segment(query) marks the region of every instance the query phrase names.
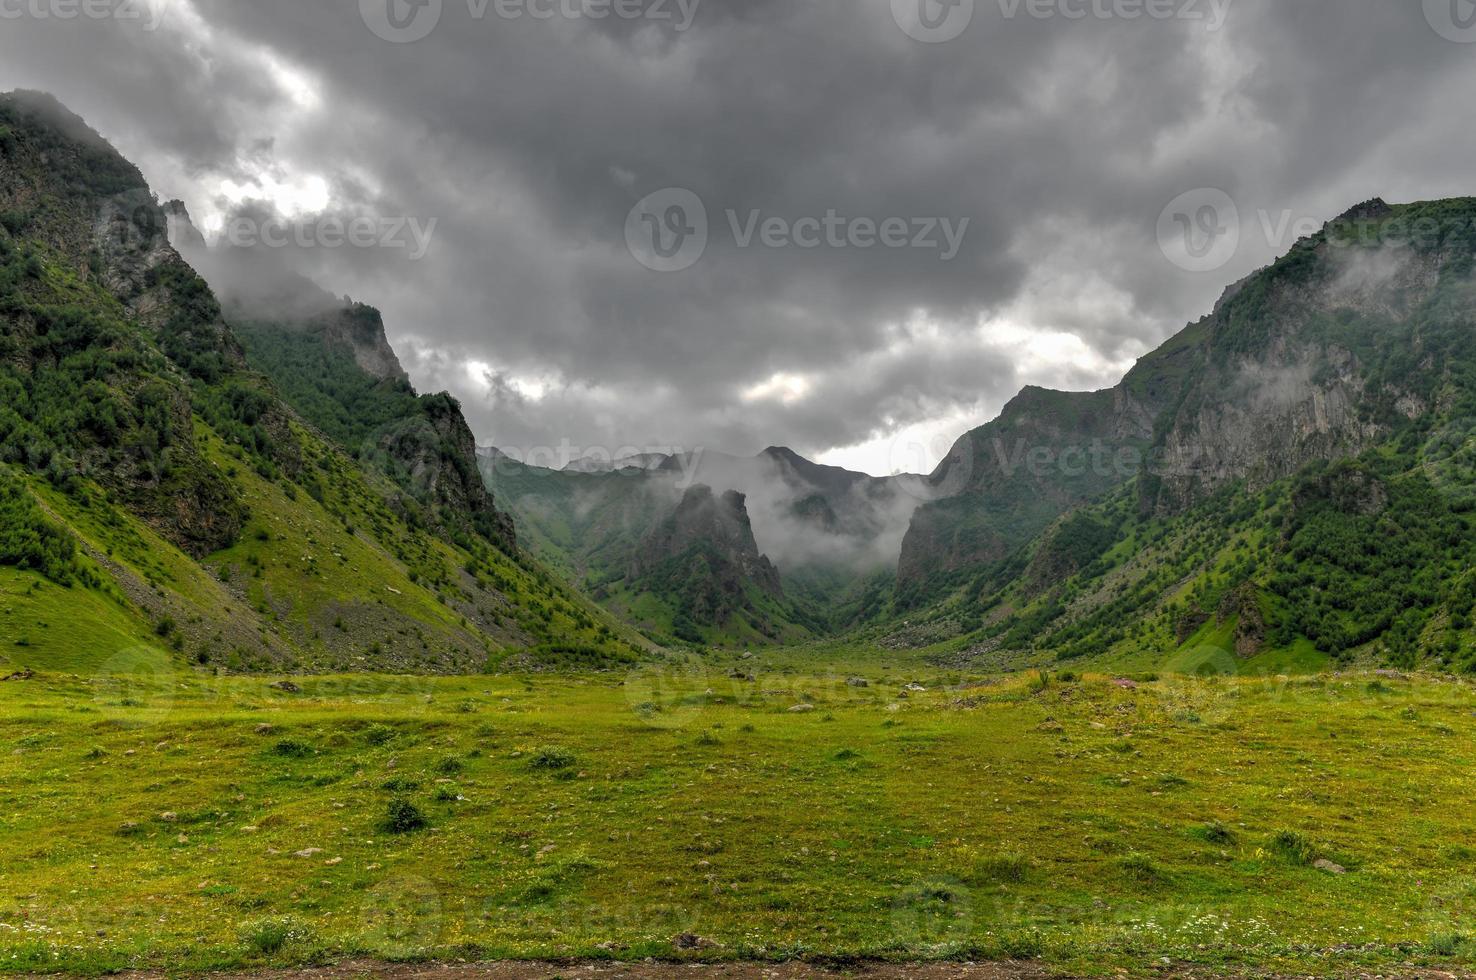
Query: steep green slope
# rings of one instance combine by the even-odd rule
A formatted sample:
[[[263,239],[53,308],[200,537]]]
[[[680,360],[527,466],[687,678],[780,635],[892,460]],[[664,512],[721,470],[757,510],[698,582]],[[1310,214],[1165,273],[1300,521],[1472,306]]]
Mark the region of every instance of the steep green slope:
[[[1064,513],[1046,530],[997,558],[966,565],[966,580],[922,617],[933,627],[917,634],[940,658],[1013,666],[1061,661],[1241,673],[1362,661],[1399,667],[1430,665],[1471,670],[1476,654],[1471,618],[1476,601],[1476,470],[1476,428],[1467,421],[1476,415],[1476,282],[1476,200],[1389,207],[1378,201],[1359,207],[1226,296],[1214,314],[1144,361],[1118,391],[1140,399],[1152,384],[1175,395],[1158,399],[1151,447],[1113,489]],[[963,495],[943,503],[966,512],[971,500]]]
[[[0,507],[8,519],[0,543],[3,584],[0,656],[17,665],[101,669],[112,663],[170,660],[220,669],[482,670],[490,664],[605,663],[633,658],[638,649],[514,549],[506,522],[486,498],[469,452],[459,468],[447,460],[466,427],[450,399],[418,400],[361,461],[297,418],[265,378],[251,370],[211,291],[167,243],[164,216],[138,173],[72,114],[46,96],[18,93],[0,98],[0,451]]]
[[[541,602],[551,603],[560,618],[528,617],[519,625],[543,639],[538,657],[558,662],[599,661],[601,644],[627,655],[647,645],[633,632],[518,550],[512,521],[494,506],[478,468],[474,441],[456,403],[448,394],[417,396],[388,345],[378,311],[358,303],[345,308],[294,320],[240,319],[238,328],[249,363],[281,388],[285,398],[304,419],[327,434],[364,469],[396,486],[386,499],[413,525],[439,529],[443,538],[465,547],[469,540],[487,539],[518,567],[502,581],[513,582],[520,571],[531,574]],[[587,636],[572,645],[558,642],[561,633]],[[240,314],[247,318],[253,311],[241,308]]]

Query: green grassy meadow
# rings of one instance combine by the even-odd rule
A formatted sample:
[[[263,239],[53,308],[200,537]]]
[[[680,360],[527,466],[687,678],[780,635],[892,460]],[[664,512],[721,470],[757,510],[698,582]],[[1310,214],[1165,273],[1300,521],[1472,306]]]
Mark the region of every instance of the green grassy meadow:
[[[1476,691],[1465,681],[1366,675],[1119,681],[1113,676],[978,678],[860,663],[855,672],[805,672],[801,658],[764,655],[579,677],[295,678],[280,691],[269,677],[219,677],[178,667],[84,676],[44,674],[0,686],[0,972],[100,972],[139,966],[179,970],[301,964],[360,954],[389,958],[839,959],[1030,958],[1086,972],[1172,961],[1320,971],[1357,964],[1461,961],[1476,930]]]

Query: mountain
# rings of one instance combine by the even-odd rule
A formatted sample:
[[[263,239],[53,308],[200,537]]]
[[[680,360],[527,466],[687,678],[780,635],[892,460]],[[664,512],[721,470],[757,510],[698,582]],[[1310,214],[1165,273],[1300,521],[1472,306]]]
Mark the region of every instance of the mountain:
[[[292,408],[344,449],[390,476],[405,493],[395,504],[404,512],[407,499],[444,532],[478,534],[511,554],[517,550],[511,518],[497,509],[478,471],[475,439],[458,406],[449,394],[417,395],[386,337],[381,313],[365,304],[335,298],[289,268],[270,250],[263,259],[254,250],[229,247],[208,248],[180,202],[168,204],[170,234],[190,261],[220,284],[222,305],[250,365],[272,381]]]
[[[649,455],[614,461],[586,458],[559,470],[523,464],[496,450],[484,451],[481,468],[488,483],[512,514],[528,546],[612,610],[653,632],[671,637],[676,629],[718,643],[788,642],[836,632],[880,615],[888,605],[893,566],[908,519],[919,501],[906,483],[814,464],[788,449],[772,448],[750,458],[709,451]],[[651,536],[682,507],[686,493],[708,486],[717,498],[731,490],[742,497],[745,517],[758,551],[772,560],[781,588],[772,591],[760,577],[748,576],[745,587],[767,597],[763,614],[751,622],[712,615],[723,604],[700,604],[678,617],[680,603],[656,594],[635,570]]]
[[[965,436],[928,481],[943,497],[918,508],[899,562],[899,596],[930,626],[898,641],[935,645],[940,657],[1006,666],[1076,659],[1149,666],[1207,659],[1223,670],[1269,669],[1339,660],[1460,666],[1472,664],[1473,521],[1476,396],[1476,201],[1465,199],[1391,206],[1377,199],[1350,210],[1267,268],[1229,289],[1213,312],[1146,357],[1113,390],[1086,395],[1027,390],[992,423]]]
[[[89,671],[149,672],[165,678],[190,670],[477,671],[492,666],[619,663],[642,654],[645,645],[518,550],[510,525],[480,481],[470,432],[450,396],[417,397],[398,371],[373,312],[357,306],[312,311],[319,317],[282,343],[324,351],[316,366],[346,386],[321,383],[314,399],[305,373],[264,372],[272,357],[257,357],[210,287],[168,241],[169,219],[138,172],[80,119],[45,94],[18,92],[0,97],[0,480],[0,617],[6,642],[0,658],[17,665]]]
[[[603,459],[596,456],[587,456],[573,461],[563,468],[565,472],[591,474],[617,472],[631,469],[644,471],[659,470],[673,459],[672,455],[659,453],[645,453],[613,459]]]
[[[898,599],[904,607],[917,605],[978,566],[1000,561],[1032,539],[1063,513],[1100,497],[1132,477],[1131,469],[1118,465],[1124,453],[1138,453],[1149,447],[1157,414],[1174,393],[1173,384],[1156,382],[1100,392],[1076,393],[1027,388],[1006,406],[1000,418],[964,436],[925,481],[930,497],[915,513],[901,546],[898,567]]]
[[[699,485],[687,489],[673,513],[649,532],[639,545],[628,578],[630,589],[637,592],[648,592],[669,601],[675,610],[673,629],[677,638],[701,642],[700,625],[727,627],[740,615],[755,632],[768,637],[776,637],[778,625],[767,613],[785,600],[779,574],[767,557],[759,554],[743,494],[730,490],[718,495],[710,487]]]
[[[0,98],[0,621],[8,664],[93,671],[308,670],[454,671],[626,664],[667,640],[712,644],[796,643],[827,636],[989,670],[1072,662],[1119,670],[1278,671],[1352,662],[1476,669],[1476,200],[1359,205],[1228,291],[1212,311],[1140,361],[1114,388],[1095,393],[1025,389],[995,420],[963,437],[932,474],[881,479],[817,464],[778,446],[749,459],[712,452],[652,454],[545,469],[477,448],[455,399],[413,390],[372,307],[326,293],[268,251],[208,248],[179,204],[159,205],[136,168],[49,96],[16,92]]]

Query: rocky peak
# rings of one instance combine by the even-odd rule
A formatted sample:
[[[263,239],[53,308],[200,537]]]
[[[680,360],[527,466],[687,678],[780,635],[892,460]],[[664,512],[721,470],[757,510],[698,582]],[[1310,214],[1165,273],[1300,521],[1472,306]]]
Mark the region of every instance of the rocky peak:
[[[204,249],[208,247],[206,240],[193,221],[184,202],[177,198],[164,203],[161,208],[167,222],[168,237],[176,248],[186,251],[194,249]]]
[[[344,308],[318,316],[310,323],[310,327],[322,330],[325,343],[338,348],[351,355],[364,372],[380,380],[408,382],[408,377],[387,339],[382,317],[379,310],[361,303],[352,303]]]
[[[418,401],[419,412],[379,430],[370,455],[378,455],[405,490],[420,503],[434,508],[438,522],[452,526],[464,523],[510,553],[517,549],[514,524],[506,514],[498,510],[477,466],[478,452],[473,435],[456,400],[448,394],[421,396]]]
[[[1349,209],[1332,222],[1336,223],[1355,221],[1381,220],[1393,214],[1393,209],[1382,198],[1376,197],[1356,205]]]
[[[633,581],[660,593],[681,595],[684,611],[700,622],[711,624],[723,623],[735,611],[748,605],[747,589],[750,584],[775,599],[784,597],[777,569],[757,548],[746,506],[746,496],[732,489],[719,495],[704,484],[687,489],[674,512],[643,540],[630,575]]]
[[[1381,367],[1393,353],[1419,347],[1423,337],[1410,326],[1444,286],[1469,278],[1470,248],[1452,248],[1476,215],[1476,202],[1456,201],[1394,206],[1376,198],[1351,207],[1335,222],[1430,224],[1442,232],[1404,248],[1387,248],[1377,233],[1334,242],[1321,235],[1305,239],[1274,264],[1229,287],[1211,314],[1188,327],[1140,362],[1118,386],[1107,393],[1085,394],[1027,388],[1006,406],[999,419],[964,437],[925,484],[930,503],[918,510],[903,548],[898,581],[904,589],[926,576],[1000,560],[1072,507],[1094,500],[1136,477],[1141,507],[1167,515],[1179,513],[1238,480],[1256,488],[1292,474],[1313,462],[1355,455],[1431,408],[1434,380],[1428,372]],[[1079,451],[1095,444],[1109,451],[1082,464]]]

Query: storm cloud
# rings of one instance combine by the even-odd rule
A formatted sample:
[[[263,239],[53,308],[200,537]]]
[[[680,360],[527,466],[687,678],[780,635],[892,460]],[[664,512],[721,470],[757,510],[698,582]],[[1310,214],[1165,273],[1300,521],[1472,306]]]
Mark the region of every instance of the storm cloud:
[[[295,231],[277,250],[325,290],[381,307],[392,342],[418,387],[456,393],[481,441],[504,446],[708,447],[746,455],[772,444],[879,473],[930,465],[962,431],[987,420],[1026,382],[1081,390],[1109,386],[1142,354],[1209,309],[1223,288],[1287,249],[1298,232],[1376,194],[1392,201],[1471,194],[1476,131],[1465,122],[1464,95],[1476,80],[1476,38],[1437,3],[1380,0],[980,0],[951,7],[936,0],[480,0],[113,0],[82,14],[61,0],[0,4],[0,85],[53,92],[140,165],[161,198],[180,197],[208,237],[279,227]],[[675,188],[703,205],[705,239],[688,211],[631,215],[638,202]],[[1185,263],[1165,239],[1180,219],[1185,233],[1216,236],[1213,262]],[[681,268],[654,272],[630,234],[664,232]],[[431,231],[422,251],[388,233],[396,223]],[[940,229],[967,227],[952,256]],[[367,234],[351,244],[335,231],[356,221]]]

